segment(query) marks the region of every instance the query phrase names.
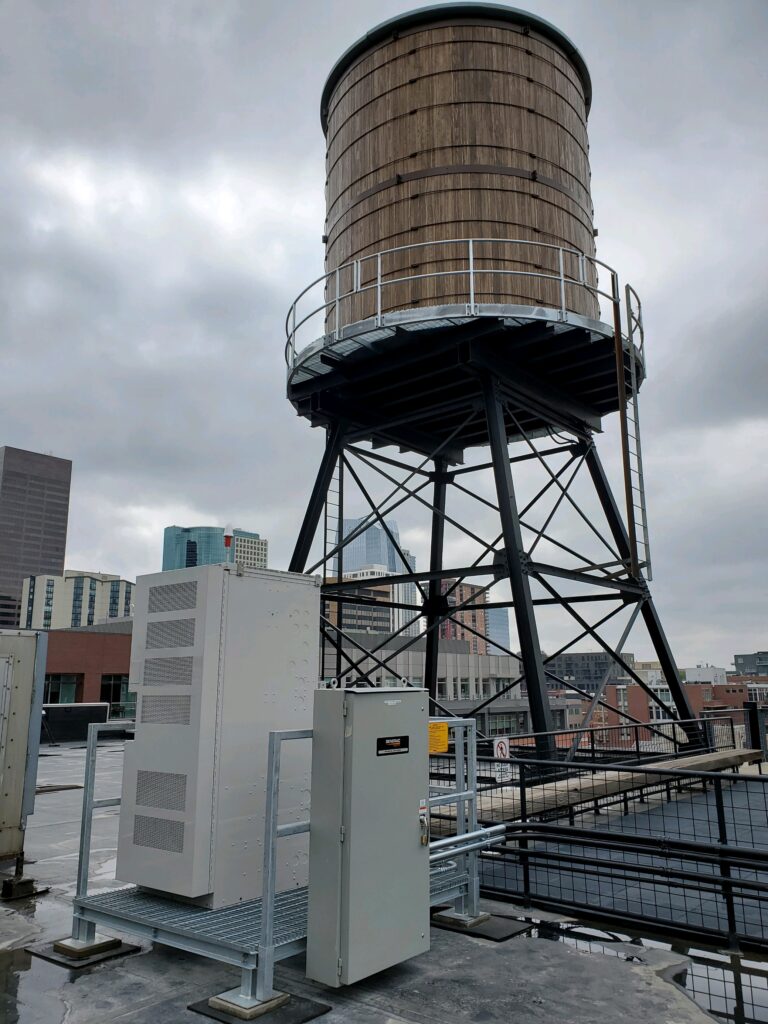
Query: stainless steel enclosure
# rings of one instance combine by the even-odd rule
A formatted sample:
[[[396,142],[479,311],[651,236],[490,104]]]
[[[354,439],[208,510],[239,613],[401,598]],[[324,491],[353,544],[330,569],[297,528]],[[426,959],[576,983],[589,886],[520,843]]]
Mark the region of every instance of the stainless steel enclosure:
[[[426,691],[412,688],[364,688],[341,690],[319,690],[315,695],[312,765],[312,811],[310,829],[310,876],[306,975],[333,987],[350,984],[429,949],[429,910],[430,894],[428,834],[428,701]]]
[[[135,741],[126,746],[116,877],[160,892],[188,898],[214,909],[261,896],[268,732],[289,723],[309,728],[318,664],[319,581],[315,577],[265,570],[243,569],[234,564],[204,566],[141,577],[137,583],[135,623],[131,659],[131,687],[138,695]],[[309,751],[293,748],[285,759],[281,809],[282,821],[304,820],[309,815]],[[277,871],[277,891],[306,885],[308,867],[307,836],[295,835],[281,845]]]

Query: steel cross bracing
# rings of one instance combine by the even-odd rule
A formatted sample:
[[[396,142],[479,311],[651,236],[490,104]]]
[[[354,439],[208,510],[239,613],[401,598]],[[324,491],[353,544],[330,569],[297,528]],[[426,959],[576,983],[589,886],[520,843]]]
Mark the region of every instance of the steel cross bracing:
[[[665,717],[691,720],[693,715],[633,545],[608,482],[588,424],[565,424],[544,438],[530,436],[490,369],[481,373],[482,397],[438,444],[416,462],[360,444],[360,430],[341,421],[328,428],[326,449],[290,565],[291,571],[323,572],[322,675],[327,678],[332,664],[334,679],[374,685],[373,672],[389,670],[394,659],[423,639],[426,644],[424,684],[428,688],[433,711],[450,714],[436,692],[441,634],[452,622],[474,637],[501,647],[461,614],[487,608],[511,608],[519,649],[500,648],[520,665],[518,678],[476,704],[474,715],[523,683],[527,692],[533,730],[544,734],[554,729],[548,693],[553,684],[590,700],[590,718],[599,706],[634,724],[640,721],[605,699],[605,679],[594,695],[546,667],[556,657],[586,639],[610,655],[620,674],[639,685]],[[344,550],[372,524],[383,528],[403,569],[363,581],[343,579]],[[642,621],[664,672],[672,700],[669,706],[635,671],[621,654],[636,621]],[[430,543],[429,568],[412,572],[399,542],[386,520],[405,508],[422,510]],[[385,607],[402,613],[401,626],[363,645],[345,625],[344,610],[352,605]],[[491,461],[461,466],[451,445],[456,436],[481,420],[490,442]],[[545,608],[560,608],[579,630],[551,655],[542,652],[553,647],[540,634],[537,616]],[[446,530],[480,549],[471,564],[448,565],[446,555]],[[516,495],[516,477],[534,466],[542,476],[534,493],[523,504]],[[309,556],[328,492],[332,506],[326,516],[322,554],[313,561]],[[486,518],[499,518],[492,540],[487,540],[467,505],[473,500]],[[620,643],[608,639],[602,629],[623,612],[630,614]],[[341,528],[345,502],[362,522],[345,537]],[[395,586],[415,583],[417,603],[393,599]],[[494,493],[484,493],[472,476],[493,471]],[[594,622],[587,619],[590,604],[612,603],[613,607]],[[479,588],[459,603],[454,595],[462,583],[476,580]],[[361,585],[386,589],[380,595],[360,595],[355,589]],[[491,592],[501,584],[512,592],[501,599]],[[574,585],[575,593],[563,593],[560,579]],[[385,485],[383,498],[375,494],[375,481]],[[465,504],[462,512],[453,512],[456,496]],[[508,434],[520,438],[510,453]],[[561,519],[566,512],[572,521],[563,531]]]

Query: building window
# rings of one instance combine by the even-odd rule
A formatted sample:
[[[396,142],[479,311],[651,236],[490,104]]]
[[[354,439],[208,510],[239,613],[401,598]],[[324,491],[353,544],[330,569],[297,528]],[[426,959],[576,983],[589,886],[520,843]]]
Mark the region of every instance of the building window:
[[[44,688],[44,703],[54,704],[65,703],[75,703],[77,698],[77,685],[81,677],[74,674],[46,674]]]
[[[29,582],[29,588],[26,615],[26,628],[28,629],[32,628],[33,615],[33,611],[35,592],[36,577],[31,575]]]
[[[83,586],[84,582],[82,577],[78,577],[74,580],[73,587],[72,612],[71,619],[71,627],[78,627],[81,623],[83,591]]]
[[[109,604],[108,613],[108,618],[116,618],[119,614],[119,596],[120,580],[112,580],[110,584]]]
[[[131,611],[131,604],[133,584],[126,582],[125,587],[124,606],[123,613],[124,617],[130,617]]]
[[[135,718],[136,693],[128,691],[129,676],[125,674],[106,674],[101,676],[100,697],[101,702],[110,704],[110,718]]]

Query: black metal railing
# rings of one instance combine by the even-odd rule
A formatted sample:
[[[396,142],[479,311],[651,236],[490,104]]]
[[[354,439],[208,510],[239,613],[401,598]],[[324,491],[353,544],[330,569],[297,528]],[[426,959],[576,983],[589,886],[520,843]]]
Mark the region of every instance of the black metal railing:
[[[657,721],[641,724],[628,723],[616,726],[602,726],[509,736],[509,753],[511,758],[525,758],[545,749],[549,751],[548,759],[575,762],[630,762],[639,763],[667,758],[671,759],[687,756],[693,753],[731,749],[743,745],[743,729],[740,735],[733,717],[744,715],[739,711],[728,715],[704,717],[700,719]],[[491,756],[493,748],[493,739],[479,743],[479,754]]]
[[[574,912],[591,919],[626,923],[665,934],[764,951],[768,950],[768,777],[731,770],[712,772],[630,765],[579,764],[579,771],[564,777],[561,762],[517,761],[514,779],[485,785],[478,807],[480,824],[508,822],[506,843],[481,856],[481,884],[487,895]],[[444,818],[434,825],[445,833],[451,823]],[[551,769],[542,782],[542,768]]]

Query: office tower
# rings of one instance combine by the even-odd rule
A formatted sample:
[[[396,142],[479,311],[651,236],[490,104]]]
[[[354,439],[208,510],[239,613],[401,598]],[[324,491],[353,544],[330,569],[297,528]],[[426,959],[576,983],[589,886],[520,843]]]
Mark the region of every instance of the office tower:
[[[20,621],[21,595],[24,578],[32,575],[45,574],[62,575],[64,568],[72,462],[68,460],[3,445],[0,449],[0,628],[18,628]]]
[[[238,529],[233,529],[233,546],[226,547],[223,527],[204,526],[187,528],[170,526],[164,530],[163,571],[228,562],[236,562],[250,568],[267,568],[268,541],[256,533]]]
[[[486,608],[485,613],[488,640],[493,642],[488,644],[488,653],[498,655],[506,653],[510,647],[509,617],[507,608]]]

